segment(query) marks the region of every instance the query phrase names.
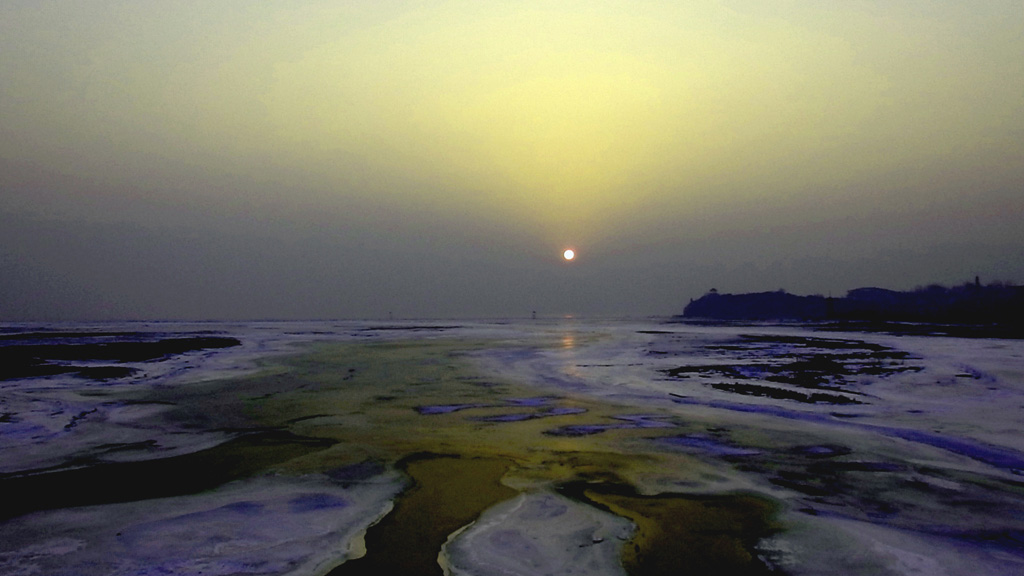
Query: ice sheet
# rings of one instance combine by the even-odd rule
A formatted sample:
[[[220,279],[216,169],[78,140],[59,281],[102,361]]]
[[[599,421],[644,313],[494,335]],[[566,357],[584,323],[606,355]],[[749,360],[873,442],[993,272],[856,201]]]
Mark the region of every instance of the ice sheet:
[[[138,502],[33,513],[0,525],[0,573],[10,576],[37,574],[78,576],[164,574],[188,575],[279,574],[320,574],[348,558],[362,555],[362,534],[369,525],[388,511],[391,500],[403,484],[393,472],[343,487],[324,476],[294,477],[265,477],[233,483],[205,494]]]
[[[523,494],[488,510],[474,523],[454,535],[443,548],[439,561],[444,567],[446,576],[494,576],[625,575],[619,557],[621,546],[632,530],[632,524],[626,520],[549,492]]]
[[[549,491],[551,479],[615,475],[635,482],[638,491],[712,494],[743,488],[785,503],[781,534],[762,543],[765,560],[793,574],[827,573],[833,565],[884,574],[1017,573],[1024,558],[1024,506],[1019,497],[1024,459],[1024,341],[824,332],[798,326],[702,326],[644,321],[525,321],[397,323],[350,322],[112,325],[72,328],[183,333],[207,331],[238,338],[243,345],[131,365],[140,372],[100,382],[69,376],[0,381],[0,478],[34,471],[163,458],[209,448],[237,436],[241,416],[207,412],[206,395],[282,412],[277,425],[339,442],[342,461],[354,453],[401,458],[402,450],[475,451],[520,462],[509,481],[527,494],[494,509],[450,541],[444,552],[453,572],[486,573],[481,558],[514,549],[534,550],[543,566],[555,566],[569,551],[602,555],[589,573],[618,573],[601,546],[573,547],[583,516],[597,511],[574,502],[563,516],[533,521],[521,511],[563,500]],[[322,475],[259,477],[193,496],[39,512],[0,523],[0,573],[198,573],[312,573],[344,558],[358,531],[379,516],[399,487],[397,478],[381,479],[378,491],[354,497],[367,487],[334,485],[315,459],[309,466]],[[323,366],[307,365],[275,382],[276,366],[264,360],[317,344],[366,343],[351,391],[348,372],[322,374]],[[429,378],[404,380],[389,371],[392,354],[405,355],[395,367],[432,367]],[[508,570],[521,570],[525,552],[505,559]],[[172,410],[191,402],[190,420],[170,416]],[[234,389],[234,381],[271,389]],[[395,426],[385,441],[379,421]],[[350,370],[355,364],[338,364],[329,370]]]
[[[683,415],[703,408],[789,419],[802,419],[817,426],[849,427],[853,423],[862,430],[939,447],[1015,473],[1024,453],[1024,435],[1019,433],[1024,419],[1024,341],[1006,340],[896,336],[855,333],[824,333],[796,327],[717,327],[678,325],[647,326],[622,323],[601,329],[582,323],[563,326],[562,347],[492,348],[474,355],[483,371],[496,377],[518,378],[552,389],[578,392],[619,402],[649,405],[680,404]],[[845,341],[886,348],[907,354],[906,360],[886,360],[893,368],[912,367],[916,370],[877,376],[865,368],[875,365],[864,360],[860,372],[846,378],[846,384],[829,387],[862,403],[848,406],[735,394],[712,385],[731,380],[719,374],[675,379],[665,373],[677,367],[695,365],[753,367],[798,354],[814,355],[829,351],[813,349],[813,342]],[[808,390],[744,375],[733,382],[807,392]],[[731,346],[746,335],[768,339],[761,346],[744,348]],[[807,338],[812,342],[811,348],[785,340]],[[772,344],[771,337],[784,341]]]

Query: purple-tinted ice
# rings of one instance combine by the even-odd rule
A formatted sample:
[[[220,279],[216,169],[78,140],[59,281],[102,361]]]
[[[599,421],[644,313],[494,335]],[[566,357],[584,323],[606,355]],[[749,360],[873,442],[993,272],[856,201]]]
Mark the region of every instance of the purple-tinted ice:
[[[532,407],[537,407],[547,405],[558,398],[553,396],[537,396],[539,397],[519,398],[508,399],[507,402],[515,406]]]
[[[657,441],[679,447],[690,449],[702,453],[720,456],[750,456],[760,454],[759,450],[748,448],[737,447],[724,443],[706,435],[699,434],[691,435],[664,437],[658,438]]]
[[[490,407],[486,404],[448,404],[444,405],[427,405],[415,407],[415,410],[422,415],[429,415],[446,414],[468,409]]]

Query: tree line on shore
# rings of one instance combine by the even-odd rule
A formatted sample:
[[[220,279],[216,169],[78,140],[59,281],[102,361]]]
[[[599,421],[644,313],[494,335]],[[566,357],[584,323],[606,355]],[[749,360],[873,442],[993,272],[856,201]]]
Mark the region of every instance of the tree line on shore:
[[[720,320],[791,320],[814,321],[830,320],[980,324],[994,324],[1024,327],[1024,287],[1000,282],[983,285],[976,277],[975,282],[952,287],[932,285],[908,291],[898,291],[872,287],[850,290],[845,297],[815,295],[801,296],[782,291],[736,294],[723,294],[714,289],[688,304],[683,311],[683,318],[704,318]]]

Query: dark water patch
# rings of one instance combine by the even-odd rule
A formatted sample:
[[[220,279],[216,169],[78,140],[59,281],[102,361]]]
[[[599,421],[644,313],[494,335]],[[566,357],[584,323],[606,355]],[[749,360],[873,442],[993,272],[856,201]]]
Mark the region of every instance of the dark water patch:
[[[619,427],[615,425],[569,425],[545,431],[542,434],[557,437],[578,437],[592,435],[602,433],[610,429]]]
[[[386,470],[385,466],[382,462],[375,460],[365,460],[365,461],[333,469],[326,472],[331,481],[345,487],[360,483],[383,474]]]
[[[910,365],[896,365],[868,364],[857,367],[856,374],[864,375],[889,376],[900,373],[911,372],[920,372],[924,370],[924,366]]]
[[[558,407],[547,410],[525,413],[502,414],[489,416],[475,417],[470,419],[475,421],[501,423],[502,422],[518,422],[564,415],[580,414],[588,411],[583,408]]]
[[[122,443],[104,444],[96,447],[95,453],[100,454],[109,454],[123,452],[150,451],[157,449],[159,445],[156,440],[146,440],[142,441],[129,443]]]
[[[922,514],[920,501],[935,501],[936,496],[931,486],[917,486],[907,481],[914,471],[907,465],[899,463],[861,460],[836,460],[831,457],[791,453],[762,458],[759,462],[748,462],[749,471],[761,475],[773,484],[802,496],[801,501],[821,513],[834,514],[869,521],[882,519],[898,524],[919,522]]]
[[[559,437],[575,437],[592,435],[615,429],[638,429],[674,427],[676,425],[662,420],[666,417],[650,415],[619,415],[612,418],[625,423],[617,424],[568,425],[553,429],[544,431],[544,435]]]
[[[433,331],[442,331],[458,329],[462,327],[458,325],[410,325],[406,326],[400,325],[382,325],[380,326],[372,326],[359,329],[360,332],[393,331],[410,331],[414,332]]]
[[[761,454],[760,450],[735,446],[704,434],[695,434],[679,436],[667,436],[655,438],[657,442],[694,451],[698,453],[727,457],[741,457]]]
[[[8,357],[4,359],[0,353],[0,381],[28,378],[39,378],[77,372],[78,368],[71,366],[43,363],[30,358],[26,359]]]
[[[582,413],[587,411],[581,408],[555,407],[550,409],[531,412],[520,412],[474,417],[470,420],[486,422],[515,422],[554,416]],[[422,405],[413,408],[421,415],[432,415],[447,414],[470,409],[493,408],[500,408],[504,406],[497,404],[473,403],[464,403],[460,404]],[[542,407],[549,405],[559,398],[554,396],[542,396],[527,398],[515,398],[505,400],[506,406],[521,408]]]
[[[783,344],[797,347],[839,350],[862,349],[877,351],[886,351],[892,349],[886,346],[854,339],[842,339],[798,336],[776,335],[743,334],[739,337],[747,342],[765,344]]]
[[[136,369],[129,367],[105,366],[81,366],[62,364],[46,363],[29,358],[25,359],[10,361],[0,369],[0,380],[12,380],[24,378],[39,378],[60,375],[73,375],[97,381],[104,381],[127,377],[137,373]]]
[[[488,507],[515,496],[518,492],[500,483],[511,462],[495,458],[474,458],[428,454],[417,454],[404,459],[397,464],[410,478],[413,485],[398,498],[391,513],[367,531],[365,539],[367,552],[365,556],[346,562],[330,572],[329,576],[369,576],[394,575],[417,576],[439,575],[443,573],[437,561],[440,550],[450,534],[474,520]]]
[[[147,361],[198,350],[227,348],[241,345],[237,338],[227,337],[204,336],[200,337],[169,338],[153,341],[140,341],[87,344],[51,344],[0,347],[0,358],[16,357],[52,360],[105,360],[128,361]]]
[[[950,536],[986,547],[990,547],[1011,553],[1019,557],[1024,557],[1024,530],[1010,528],[1000,529],[980,530],[956,533],[945,531],[938,532],[941,536]]]
[[[719,390],[749,396],[764,397],[783,400],[791,400],[811,404],[863,404],[859,401],[842,395],[819,392],[807,393],[799,391],[759,385],[736,383],[713,383],[709,386]]]
[[[291,425],[307,421],[320,419],[321,418],[330,418],[336,414],[322,413],[320,414],[314,414],[306,416],[296,418],[288,420],[287,424]],[[262,399],[273,396],[273,394],[259,398]]]
[[[838,495],[836,483],[833,478],[825,478],[797,470],[783,470],[771,475],[767,479],[773,484],[809,496],[822,498],[827,497],[833,497]]]
[[[707,350],[732,352],[737,351],[747,351],[750,349],[750,345],[731,344],[723,344],[719,345],[710,345],[703,347]]]
[[[667,369],[660,371],[671,377],[680,379],[687,378],[692,374],[697,374],[701,376],[705,376],[726,377],[738,379],[744,379],[749,378],[740,369],[738,365],[724,364],[718,365],[690,365]]]
[[[852,453],[852,449],[848,447],[836,444],[818,444],[814,445],[806,445],[793,447],[787,451],[794,455],[814,459],[832,458],[845,455]]]
[[[0,520],[35,511],[80,506],[115,503],[191,494],[215,488],[227,482],[250,476],[282,462],[330,447],[334,442],[303,437],[280,431],[266,431],[247,434],[210,449],[190,454],[162,459],[120,463],[100,463],[78,462],[84,467],[65,470],[0,475],[0,494],[4,494],[4,504],[0,509]]]
[[[835,421],[826,415],[810,412],[798,411],[788,408],[763,404],[748,404],[717,400],[707,400],[695,398],[674,393],[668,393],[674,403],[686,405],[696,405],[744,413],[751,413],[802,421],[822,423],[834,423],[839,426],[844,425],[871,428],[870,426]]]
[[[150,361],[199,350],[227,348],[240,345],[241,341],[229,337],[202,336],[198,337],[168,338],[149,341],[119,341],[92,343],[21,344],[0,346],[0,380],[48,376],[73,373],[88,378],[103,380],[131,375],[130,368],[77,366],[66,362],[101,361],[132,362]]]
[[[846,361],[822,355],[815,356],[786,364],[766,367],[763,377],[765,380],[790,384],[806,388],[813,388],[837,390],[836,385],[847,384],[849,376],[870,375],[883,377],[906,372],[920,372],[924,367],[913,365],[853,362]]]
[[[882,321],[839,321],[817,326],[817,330],[825,331],[881,333],[902,336],[906,335],[944,337],[977,338],[1024,339],[1024,326],[1009,324],[949,324]]]
[[[520,422],[539,418],[543,416],[536,413],[515,413],[511,414],[504,414],[469,418],[475,421],[496,423],[515,422]]]
[[[467,403],[465,404],[427,405],[417,406],[413,408],[421,415],[430,415],[447,414],[469,409],[492,407],[494,405],[484,404]]]
[[[65,430],[69,430],[77,426],[79,422],[87,418],[91,414],[98,412],[98,409],[93,409],[81,412],[73,416],[68,424],[64,428]]]
[[[669,417],[665,416],[643,414],[638,415],[621,415],[613,416],[614,419],[624,421],[628,423],[623,427],[638,428],[664,428],[676,426],[674,424],[664,421]]]
[[[808,472],[821,475],[830,474],[835,474],[845,472],[900,472],[909,470],[908,465],[899,463],[887,462],[851,460],[833,461],[828,461],[814,462],[807,466]]]
[[[117,366],[98,366],[96,367],[83,367],[77,370],[77,374],[82,377],[98,381],[103,381],[128,377],[138,372],[136,368]]]
[[[706,495],[661,494],[654,496],[639,495],[630,485],[613,483],[591,484],[577,482],[560,487],[559,491],[570,498],[595,506],[633,521],[637,528],[633,536],[623,549],[623,564],[629,576],[698,575],[719,575],[756,576],[781,573],[765,561],[757,548],[759,541],[778,532],[781,528],[774,519],[780,507],[773,501],[752,494]]]
[[[76,339],[99,338],[136,339],[152,338],[154,334],[141,332],[99,332],[77,331],[28,331],[24,332],[19,332],[0,334],[0,342],[13,341],[27,341]]]
[[[750,469],[764,475],[770,483],[806,496],[816,506],[822,509],[863,519],[894,519],[905,512],[914,515],[913,498],[927,493],[907,485],[904,473],[909,467],[885,462],[871,462],[822,460],[805,464],[798,459],[769,462],[764,460],[759,468]],[[901,496],[897,489],[904,490]]]
[[[766,366],[763,378],[769,381],[784,383],[807,388],[819,388],[826,385],[844,382],[843,376],[851,374],[846,365],[829,356],[819,354],[778,366]]]
[[[705,377],[722,377],[734,380],[758,379],[811,389],[838,391],[853,377],[866,375],[884,377],[906,372],[920,372],[924,367],[907,363],[914,355],[882,345],[854,340],[772,335],[742,335],[739,343],[706,346],[704,350],[724,352],[742,358],[748,362],[738,363],[681,366],[661,371],[670,377],[684,379],[694,375]]]
[[[538,407],[548,405],[559,398],[556,396],[536,396],[538,397],[520,398],[514,398],[506,400],[508,403],[515,406],[532,407]]]

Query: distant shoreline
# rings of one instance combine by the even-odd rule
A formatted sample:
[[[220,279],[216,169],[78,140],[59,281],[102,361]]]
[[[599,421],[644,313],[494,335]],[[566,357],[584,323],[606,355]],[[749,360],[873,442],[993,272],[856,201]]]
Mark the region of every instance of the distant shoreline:
[[[849,291],[845,297],[805,296],[794,295],[783,291],[736,294],[723,294],[714,289],[687,305],[682,315],[673,317],[676,321],[788,321],[821,323],[820,329],[924,335],[944,335],[966,337],[1024,338],[1024,287],[1002,284],[982,285],[977,281],[950,288],[934,285],[910,291],[896,291],[879,288],[861,288]]]

